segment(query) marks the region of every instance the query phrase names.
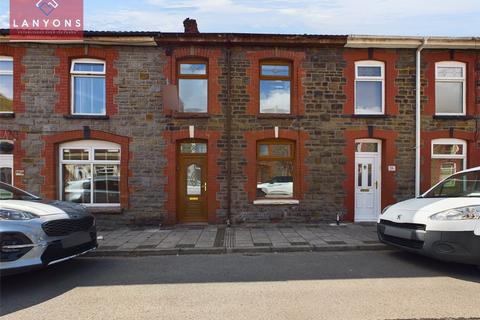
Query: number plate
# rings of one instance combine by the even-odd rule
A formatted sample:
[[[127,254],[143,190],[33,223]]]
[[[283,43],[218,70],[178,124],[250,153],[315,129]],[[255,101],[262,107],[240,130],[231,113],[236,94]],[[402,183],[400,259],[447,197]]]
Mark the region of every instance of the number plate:
[[[62,246],[64,248],[69,248],[77,246],[92,241],[91,237],[90,237],[89,233],[83,232],[78,232],[80,233],[75,233],[71,235],[67,238],[61,240]]]

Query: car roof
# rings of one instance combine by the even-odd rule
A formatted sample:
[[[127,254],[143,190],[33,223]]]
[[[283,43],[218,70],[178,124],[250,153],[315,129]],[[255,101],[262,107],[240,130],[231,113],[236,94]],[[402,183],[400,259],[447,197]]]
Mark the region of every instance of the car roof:
[[[480,171],[480,166],[471,168],[458,172],[459,173],[469,172],[476,171]]]

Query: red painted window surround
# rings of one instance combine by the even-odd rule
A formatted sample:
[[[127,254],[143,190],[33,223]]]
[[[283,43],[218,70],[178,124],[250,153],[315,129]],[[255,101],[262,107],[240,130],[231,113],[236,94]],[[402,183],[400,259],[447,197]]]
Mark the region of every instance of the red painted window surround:
[[[64,47],[56,49],[55,53],[60,61],[59,65],[55,68],[55,74],[59,76],[59,81],[55,89],[59,96],[57,104],[55,106],[55,112],[64,115],[71,115],[71,63],[73,59],[89,58],[103,60],[106,62],[106,73],[105,77],[106,85],[106,112],[107,116],[112,116],[118,113],[118,106],[114,103],[114,98],[118,92],[118,88],[114,83],[114,78],[119,74],[114,64],[115,61],[118,57],[118,53],[115,49],[109,48],[76,47],[70,48],[65,48]]]
[[[308,187],[305,178],[308,174],[308,167],[305,161],[308,156],[308,151],[305,145],[305,143],[309,136],[307,132],[302,131],[286,130],[280,129],[278,138],[288,140],[295,142],[295,156],[294,191],[294,199],[299,200],[303,199]],[[245,137],[247,144],[245,151],[246,166],[244,170],[247,178],[245,185],[245,192],[247,192],[249,202],[256,200],[257,180],[257,142],[268,139],[275,139],[275,133],[273,129],[266,131],[254,131],[245,133]]]
[[[275,60],[281,60],[290,61],[292,64],[292,73],[291,94],[292,98],[291,111],[291,115],[303,115],[305,110],[303,98],[304,88],[303,90],[302,81],[305,77],[306,73],[302,65],[305,58],[305,52],[281,50],[263,50],[261,51],[251,51],[247,52],[247,57],[250,63],[250,66],[247,70],[247,76],[250,80],[247,90],[250,100],[247,106],[247,114],[254,115],[260,114],[260,82],[259,78],[260,74],[260,65],[262,61]]]
[[[422,62],[426,65],[423,74],[424,78],[427,80],[424,89],[424,93],[428,98],[425,104],[423,112],[427,115],[435,115],[435,65],[437,62],[448,61],[453,61],[466,63],[466,116],[472,116],[477,114],[478,110],[476,110],[476,74],[475,70],[477,61],[477,57],[476,53],[457,51],[429,51],[422,52]]]
[[[466,141],[467,145],[467,167],[470,168],[480,166],[480,145],[477,143],[478,137],[476,133],[457,130],[454,130],[451,136],[449,130],[442,130],[440,131],[422,132],[423,147],[421,149],[422,164],[421,169],[422,174],[421,181],[421,188],[422,192],[426,192],[430,188],[431,174],[431,146],[432,140],[445,138],[460,139]]]
[[[22,176],[16,176],[15,171],[19,170],[23,170],[23,162],[22,162],[26,155],[25,151],[22,147],[22,143],[26,138],[26,132],[21,132],[6,130],[0,130],[0,140],[8,140],[13,141],[14,145],[13,160],[13,168],[14,172],[13,173],[14,185],[19,188],[25,188]]]
[[[43,136],[44,147],[42,155],[45,160],[45,164],[40,174],[44,177],[44,183],[42,186],[42,195],[48,199],[58,199],[58,174],[59,159],[58,148],[60,144],[71,141],[85,140],[84,131],[80,130],[73,131],[61,132],[55,134]],[[123,209],[128,209],[129,205],[129,194],[128,179],[131,175],[129,168],[129,162],[132,158],[132,154],[129,151],[130,138],[101,131],[91,130],[89,139],[106,141],[116,143],[121,146],[121,160],[120,171],[121,175],[120,190],[120,204]]]
[[[208,63],[208,114],[216,115],[221,113],[221,107],[218,96],[222,90],[219,82],[221,74],[221,68],[219,64],[219,60],[221,56],[221,49],[193,48],[189,47],[187,48],[178,48],[173,51],[171,55],[166,57],[168,62],[165,64],[163,73],[169,84],[177,85],[177,63],[183,59],[205,59]],[[164,111],[166,115],[171,115],[174,111],[165,109]]]
[[[348,130],[343,132],[346,140],[346,144],[344,150],[344,154],[346,157],[346,161],[344,168],[346,179],[344,182],[344,189],[345,195],[344,206],[346,210],[345,220],[354,222],[355,200],[355,141],[358,139],[364,139],[369,138],[374,139],[378,139],[382,141],[382,171],[381,175],[382,179],[381,194],[381,207],[383,208],[396,202],[395,194],[397,182],[395,172],[390,172],[386,169],[390,165],[395,165],[396,161],[397,151],[396,144],[397,132],[381,130],[374,130],[372,136],[369,136],[368,130]]]
[[[166,224],[172,225],[177,223],[177,169],[177,142],[190,138],[189,130],[181,130],[179,131],[165,131],[163,135],[167,144],[164,153],[167,161],[164,173],[167,178],[167,183],[165,187],[166,198],[165,207],[167,214]],[[219,175],[220,171],[217,161],[220,155],[220,150],[217,145],[221,135],[219,131],[207,131],[195,130],[195,139],[202,139],[208,141],[208,169],[207,185],[209,186],[208,197],[208,223],[219,223],[217,216],[217,209],[220,209],[220,203],[217,199],[217,194],[220,190],[220,185],[217,179]]]
[[[13,82],[14,97],[13,98],[13,112],[17,114],[25,112],[25,105],[22,101],[21,96],[25,89],[25,85],[22,81],[22,77],[25,73],[26,69],[22,62],[24,56],[26,52],[26,48],[24,47],[9,46],[5,45],[0,45],[0,56],[5,56],[13,58],[13,65],[14,69]]]
[[[393,50],[376,49],[371,52],[371,56],[369,56],[369,49],[346,49],[344,53],[344,57],[346,64],[344,71],[344,75],[346,82],[344,89],[346,100],[343,111],[344,115],[354,115],[355,111],[355,62],[367,60],[380,61],[385,64],[385,115],[396,115],[399,113],[398,106],[395,101],[395,96],[398,95],[398,88],[395,83],[398,76],[398,72],[396,68],[396,63],[398,59],[398,53]]]

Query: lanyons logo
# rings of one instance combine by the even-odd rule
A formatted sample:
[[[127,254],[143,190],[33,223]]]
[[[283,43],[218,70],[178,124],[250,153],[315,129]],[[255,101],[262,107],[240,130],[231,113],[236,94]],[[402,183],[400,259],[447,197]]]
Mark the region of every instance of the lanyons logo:
[[[57,1],[55,0],[48,0],[50,1],[44,0],[40,0],[36,3],[36,7],[40,9],[46,16],[49,16],[59,5]]]

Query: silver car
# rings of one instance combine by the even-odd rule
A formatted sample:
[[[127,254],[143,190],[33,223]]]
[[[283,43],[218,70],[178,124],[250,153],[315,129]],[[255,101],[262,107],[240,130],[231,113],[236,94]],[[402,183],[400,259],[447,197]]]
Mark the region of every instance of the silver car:
[[[97,248],[97,239],[95,219],[82,205],[58,201],[46,201],[19,189],[0,182],[0,275],[6,275],[29,269],[34,269],[54,264],[77,256]]]

